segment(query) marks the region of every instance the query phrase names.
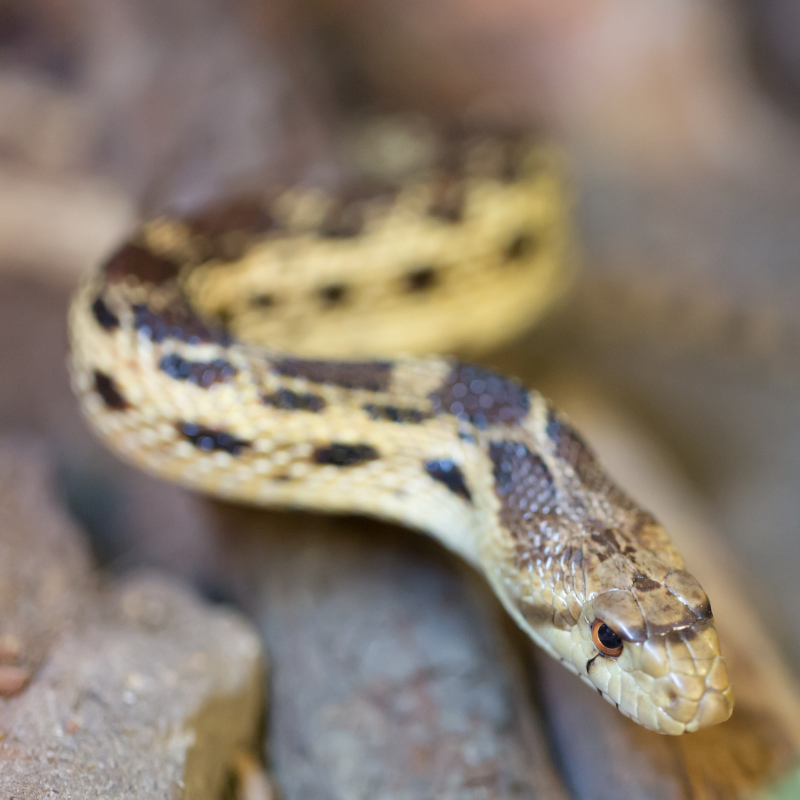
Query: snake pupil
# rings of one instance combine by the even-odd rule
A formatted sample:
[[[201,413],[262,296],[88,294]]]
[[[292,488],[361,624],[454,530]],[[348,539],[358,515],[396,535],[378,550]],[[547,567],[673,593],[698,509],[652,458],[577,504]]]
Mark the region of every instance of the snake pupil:
[[[619,648],[622,644],[622,640],[619,635],[606,625],[602,624],[598,630],[598,638],[605,647],[611,650]]]
[[[615,658],[622,654],[623,646],[623,640],[616,632],[600,620],[595,620],[592,626],[591,631],[593,643],[602,654],[609,657]]]

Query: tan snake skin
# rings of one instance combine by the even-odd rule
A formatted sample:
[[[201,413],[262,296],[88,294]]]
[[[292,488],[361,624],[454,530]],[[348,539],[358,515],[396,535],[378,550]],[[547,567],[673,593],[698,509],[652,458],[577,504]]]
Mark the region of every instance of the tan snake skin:
[[[440,154],[396,183],[330,195],[300,188],[232,204],[195,217],[150,222],[81,285],[71,310],[72,375],[86,417],[111,448],[129,461],[157,475],[215,495],[244,502],[376,515],[425,531],[481,569],[515,621],[534,641],[638,723],[666,734],[683,734],[728,719],[733,700],[707,597],[658,523],[613,483],[579,435],[540,395],[482,367],[447,358],[396,356],[397,351],[474,350],[496,343],[537,316],[566,286],[571,247],[567,195],[557,161],[548,150],[525,138],[461,133],[452,137]]]

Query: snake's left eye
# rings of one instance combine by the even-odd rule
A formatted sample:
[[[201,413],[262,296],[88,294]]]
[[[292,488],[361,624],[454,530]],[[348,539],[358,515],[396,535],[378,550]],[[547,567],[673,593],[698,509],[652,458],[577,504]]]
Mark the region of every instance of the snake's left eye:
[[[623,647],[623,641],[621,637],[607,625],[600,620],[595,620],[592,626],[592,636],[593,642],[597,648],[603,655],[611,657],[616,657],[621,654]]]

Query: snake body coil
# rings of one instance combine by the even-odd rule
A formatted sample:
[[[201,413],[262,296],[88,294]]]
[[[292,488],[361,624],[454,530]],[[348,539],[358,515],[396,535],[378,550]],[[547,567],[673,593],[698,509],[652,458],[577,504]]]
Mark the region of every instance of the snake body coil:
[[[391,187],[332,196],[317,191],[291,190],[262,201],[243,201],[196,217],[149,222],[97,271],[83,282],[72,305],[70,323],[74,388],[92,425],[116,453],[151,472],[211,494],[249,503],[364,513],[401,522],[431,534],[482,570],[514,620],[531,638],[635,721],[663,733],[680,734],[728,719],[733,699],[707,599],[661,526],[612,482],[580,436],[539,394],[482,367],[446,358],[380,357],[375,354],[489,346],[537,315],[562,288],[570,244],[563,184],[547,151],[523,138],[463,135],[449,143],[442,154]]]

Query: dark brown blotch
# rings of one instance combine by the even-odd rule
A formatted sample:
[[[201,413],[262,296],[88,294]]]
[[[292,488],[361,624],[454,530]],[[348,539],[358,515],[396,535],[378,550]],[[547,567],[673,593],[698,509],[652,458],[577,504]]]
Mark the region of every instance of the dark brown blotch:
[[[226,431],[208,428],[194,423],[179,423],[178,428],[181,434],[199,450],[208,452],[223,451],[233,455],[238,455],[245,449],[251,446],[251,442],[236,437]]]
[[[102,298],[99,295],[93,302],[91,307],[92,313],[97,323],[106,331],[111,331],[119,327],[120,321],[116,314],[112,312]]]
[[[442,483],[454,494],[471,503],[472,499],[471,493],[467,485],[464,475],[460,468],[450,459],[439,459],[426,461],[424,465],[426,472],[435,480]]]
[[[524,443],[509,441],[491,442],[489,454],[493,465],[493,475],[495,482],[495,491],[501,503],[500,515],[502,524],[521,542],[526,543],[532,533],[556,535],[559,525],[558,517],[562,514],[561,497],[549,468],[540,456],[529,449]]]
[[[136,278],[139,282],[159,285],[175,278],[179,271],[179,265],[171,260],[157,255],[141,245],[130,243],[125,245],[108,260],[104,268],[107,280],[111,283],[121,282],[130,277]]]
[[[435,267],[428,265],[411,271],[405,276],[404,281],[406,289],[409,293],[419,293],[428,291],[432,289],[438,284],[439,280],[438,273]]]
[[[517,382],[480,366],[458,362],[438,391],[431,394],[430,398],[434,412],[451,414],[482,429],[490,425],[517,425],[526,417],[530,409],[530,397],[528,391]]]
[[[201,320],[186,306],[175,305],[158,312],[152,311],[146,304],[133,305],[134,317],[134,326],[140,334],[158,343],[171,338],[193,344],[208,342],[218,344],[225,347],[232,343],[232,337],[223,329],[207,325]]]
[[[364,444],[352,445],[340,443],[332,443],[328,446],[318,448],[314,451],[313,460],[318,464],[328,464],[343,467],[354,466],[380,458],[376,449],[369,445]]]
[[[528,232],[524,232],[516,235],[510,240],[504,250],[503,257],[506,262],[514,262],[529,258],[534,252],[536,248],[536,240],[533,234]]]
[[[108,409],[116,411],[125,411],[130,407],[116,383],[110,376],[96,369],[93,374],[94,384],[94,389],[100,396]]]
[[[339,361],[294,359],[289,358],[275,362],[271,367],[278,373],[285,376],[304,379],[316,383],[333,385],[348,389],[358,389],[376,392],[386,391],[391,381],[392,363],[384,361],[357,361],[353,362]]]
[[[238,198],[213,206],[198,214],[187,219],[187,224],[193,234],[213,239],[229,233],[238,232],[254,234],[267,232],[274,227],[274,220],[266,210],[263,201],[259,198],[250,196]]]
[[[207,388],[216,383],[223,382],[235,376],[238,371],[231,363],[224,359],[219,358],[209,362],[197,362],[188,360],[174,353],[163,357],[159,364],[159,368],[171,377],[178,380],[184,380],[197,385],[202,388]]]
[[[275,227],[274,219],[267,211],[261,198],[250,196],[226,201],[211,207],[185,220],[190,231],[196,238],[195,242],[203,247],[200,254],[204,258],[217,258],[228,261],[240,258],[247,246],[249,237],[267,233]]]
[[[662,586],[660,583],[652,579],[642,575],[638,575],[634,578],[633,587],[635,589],[643,592],[652,591],[658,589]]]
[[[636,510],[635,504],[611,479],[600,464],[594,453],[572,426],[551,409],[548,416],[547,435],[554,446],[555,456],[571,467],[581,484],[589,491],[604,495],[610,503],[626,510]]]
[[[332,307],[343,304],[347,301],[350,291],[347,285],[343,284],[331,284],[320,289],[318,295],[324,307]]]
[[[308,393],[299,393],[286,389],[279,389],[273,394],[263,396],[262,400],[265,404],[270,405],[283,410],[319,412],[325,407],[325,402],[323,398],[317,395]]]
[[[276,304],[276,299],[274,295],[270,293],[265,293],[263,294],[255,295],[249,300],[252,307],[264,310],[274,307]]]
[[[598,530],[591,533],[591,539],[602,548],[609,553],[621,553],[622,551],[614,533],[609,527],[601,526],[598,522]]]
[[[397,423],[404,423],[419,424],[431,416],[415,408],[405,408],[388,405],[365,404],[363,407],[372,419],[392,422]]]

